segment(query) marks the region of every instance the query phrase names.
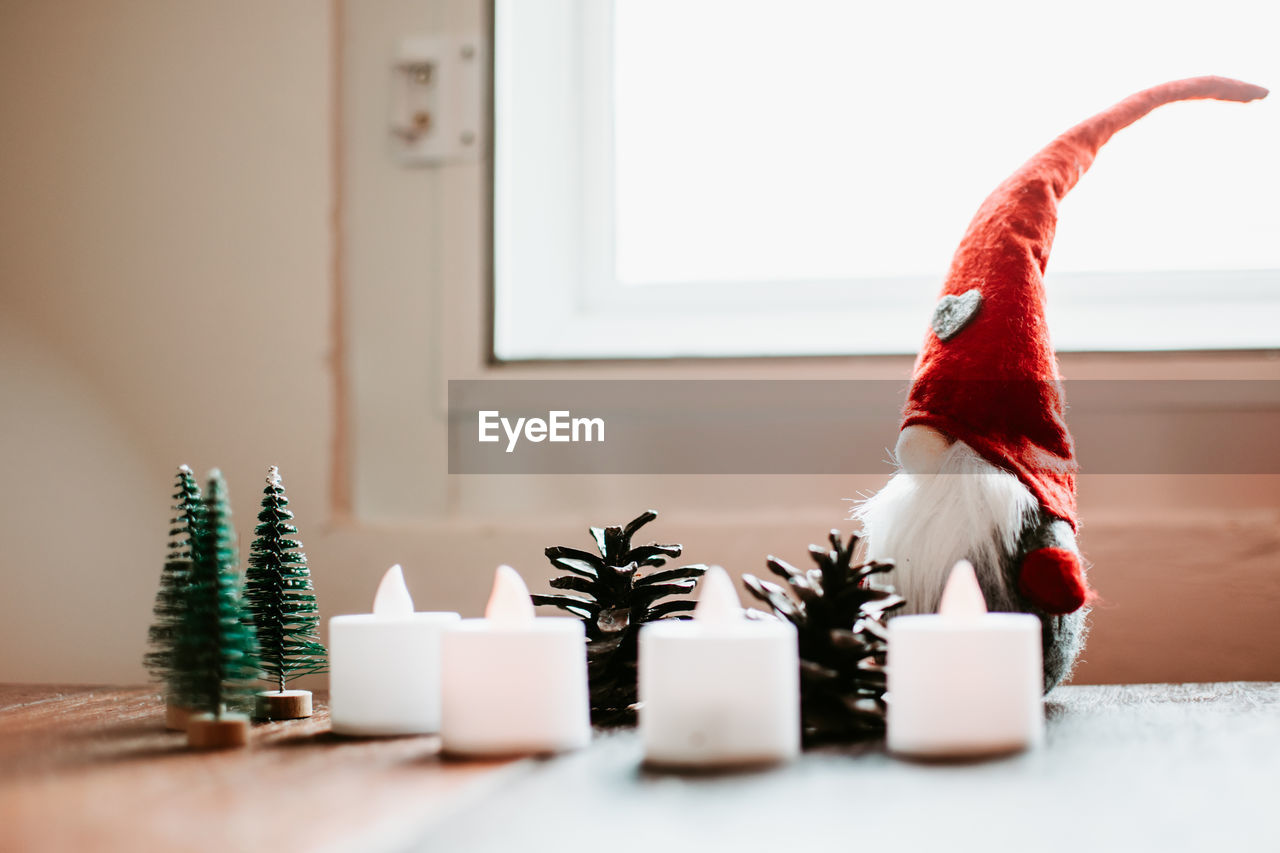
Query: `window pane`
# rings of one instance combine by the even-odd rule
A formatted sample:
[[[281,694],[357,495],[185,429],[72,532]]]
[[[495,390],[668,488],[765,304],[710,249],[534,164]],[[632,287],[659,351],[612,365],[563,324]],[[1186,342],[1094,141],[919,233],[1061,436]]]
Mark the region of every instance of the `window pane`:
[[[616,274],[625,283],[788,280],[923,274],[941,277],[970,216],[997,183],[1057,133],[1133,91],[1168,79],[1212,73],[1280,86],[1274,3],[1161,4],[1157,16],[1146,3],[1078,2],[1064,8],[1023,2],[867,4],[835,0],[615,0]],[[1280,267],[1280,209],[1270,197],[1280,182],[1280,110],[1274,96],[1263,104],[1175,103],[1117,135],[1065,203],[1050,271],[1268,269]]]

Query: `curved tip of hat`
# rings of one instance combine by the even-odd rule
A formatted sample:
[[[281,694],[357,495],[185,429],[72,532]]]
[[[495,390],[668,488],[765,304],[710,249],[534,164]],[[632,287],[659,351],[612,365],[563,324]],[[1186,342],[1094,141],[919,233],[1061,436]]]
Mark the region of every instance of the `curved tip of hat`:
[[[1193,78],[1192,82],[1203,82],[1212,90],[1211,94],[1217,98],[1246,102],[1267,97],[1270,92],[1267,88],[1231,78],[1211,76],[1202,78]]]
[[[1244,102],[1266,98],[1269,94],[1269,90],[1264,87],[1239,81],[1233,81],[1239,84],[1238,92],[1240,100]]]

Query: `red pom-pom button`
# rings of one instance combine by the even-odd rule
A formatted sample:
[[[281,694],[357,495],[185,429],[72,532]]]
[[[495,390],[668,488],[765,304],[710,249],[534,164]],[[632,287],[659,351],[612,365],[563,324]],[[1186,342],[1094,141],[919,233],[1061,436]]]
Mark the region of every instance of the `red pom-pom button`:
[[[1062,614],[1073,612],[1083,606],[1089,598],[1089,591],[1085,584],[1079,556],[1074,552],[1061,548],[1049,547],[1032,551],[1024,558],[1018,583],[1020,592],[1037,607],[1049,613]]]

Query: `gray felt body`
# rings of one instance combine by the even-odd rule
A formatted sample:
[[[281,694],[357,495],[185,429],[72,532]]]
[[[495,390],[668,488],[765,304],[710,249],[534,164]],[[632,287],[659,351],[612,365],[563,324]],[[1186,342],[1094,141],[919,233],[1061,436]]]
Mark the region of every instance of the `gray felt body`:
[[[1018,592],[1018,578],[1024,556],[1032,550],[1045,547],[1065,548],[1079,554],[1074,534],[1067,522],[1047,515],[1041,508],[1024,518],[1023,532],[1015,552],[1003,556],[998,576],[1001,582],[993,582],[996,574],[980,567],[977,573],[991,612],[1026,612],[1038,616],[1042,624],[1042,642],[1044,673],[1044,692],[1048,692],[1069,677],[1083,648],[1088,629],[1088,606],[1068,614],[1049,614],[1036,608]]]

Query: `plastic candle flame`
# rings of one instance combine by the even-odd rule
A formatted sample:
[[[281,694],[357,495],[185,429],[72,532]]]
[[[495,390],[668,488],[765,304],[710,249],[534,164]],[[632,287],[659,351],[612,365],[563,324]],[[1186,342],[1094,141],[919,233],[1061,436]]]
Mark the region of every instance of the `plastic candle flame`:
[[[382,578],[375,596],[373,611],[375,615],[386,617],[401,617],[413,614],[414,604],[404,580],[401,565],[395,564],[389,568]]]
[[[973,565],[968,560],[961,560],[953,567],[941,597],[938,613],[943,616],[967,621],[977,619],[987,612],[986,602],[977,579]]]
[[[485,610],[485,618],[495,623],[503,625],[518,625],[534,621],[535,617],[533,603],[526,585],[517,571],[509,566],[501,564],[496,571],[492,591]]]
[[[728,625],[743,621],[745,616],[732,582],[727,572],[721,566],[711,566],[701,581],[701,591],[694,610],[694,619],[702,624],[711,625]]]

